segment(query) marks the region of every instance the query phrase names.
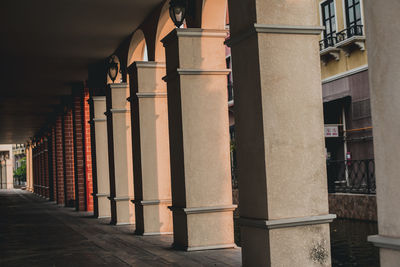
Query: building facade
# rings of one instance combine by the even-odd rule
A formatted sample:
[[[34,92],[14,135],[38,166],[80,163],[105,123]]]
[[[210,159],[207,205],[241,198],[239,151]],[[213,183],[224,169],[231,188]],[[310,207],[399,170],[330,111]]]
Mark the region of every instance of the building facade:
[[[374,160],[370,95],[367,50],[363,4],[363,0],[323,0],[318,2],[318,13],[321,25],[325,28],[321,34],[320,49],[322,86],[323,94],[326,152],[329,184],[331,193],[335,188],[342,187],[346,190],[375,193]]]

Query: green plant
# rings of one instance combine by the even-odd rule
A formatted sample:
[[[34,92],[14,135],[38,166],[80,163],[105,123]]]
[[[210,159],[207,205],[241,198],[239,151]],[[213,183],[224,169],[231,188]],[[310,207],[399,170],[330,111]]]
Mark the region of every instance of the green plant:
[[[20,185],[21,181],[26,181],[26,157],[24,157],[21,161],[21,166],[17,168],[14,172],[14,178],[16,178],[19,182]]]

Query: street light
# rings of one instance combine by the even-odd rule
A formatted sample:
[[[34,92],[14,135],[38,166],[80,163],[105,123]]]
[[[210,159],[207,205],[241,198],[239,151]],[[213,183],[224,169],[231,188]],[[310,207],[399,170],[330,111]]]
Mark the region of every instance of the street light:
[[[169,10],[170,16],[177,28],[180,28],[182,25],[185,19],[189,8],[188,7],[188,0],[171,0]]]
[[[109,58],[108,67],[108,74],[113,83],[114,83],[115,80],[118,74],[118,63],[116,62],[115,61],[116,56],[114,55]]]

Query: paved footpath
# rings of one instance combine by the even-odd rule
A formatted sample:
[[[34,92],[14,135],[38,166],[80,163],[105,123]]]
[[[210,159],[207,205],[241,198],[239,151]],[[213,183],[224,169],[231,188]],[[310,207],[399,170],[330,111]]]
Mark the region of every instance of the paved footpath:
[[[241,266],[241,254],[240,249],[234,249],[191,252],[176,251],[171,248],[172,236],[137,236],[133,234],[134,230],[133,226],[110,226],[107,221],[93,218],[92,213],[82,212],[77,212],[70,208],[60,207],[53,203],[48,202],[33,194],[22,190],[0,190],[0,267],[17,266],[111,266],[115,267],[120,266],[183,266],[187,267],[198,266]]]

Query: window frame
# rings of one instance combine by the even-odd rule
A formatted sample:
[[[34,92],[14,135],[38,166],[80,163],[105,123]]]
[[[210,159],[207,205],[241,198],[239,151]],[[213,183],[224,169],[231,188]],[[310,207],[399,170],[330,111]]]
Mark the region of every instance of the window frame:
[[[334,13],[335,27],[334,32],[337,33],[338,33],[338,24],[337,15],[336,0],[323,0],[319,2],[320,20],[320,25],[323,26],[324,26],[324,21],[326,21],[324,17],[324,15],[323,4],[327,2],[333,2],[334,6],[335,15]],[[325,32],[326,34],[326,30],[325,30],[321,33],[322,39],[325,39],[326,37]],[[332,34],[332,33],[333,32],[329,33]]]
[[[334,35],[332,34],[333,32],[331,31],[330,35],[332,38],[339,32],[338,27],[338,19],[337,15],[338,15],[336,3],[336,0],[320,0],[319,5],[319,9],[320,25],[323,26],[324,26],[324,21],[326,21],[324,17],[324,13],[323,6],[326,2],[333,2],[335,14],[334,15],[335,27],[334,31]],[[324,40],[329,37],[326,36],[326,30],[323,30],[321,33],[321,40]],[[325,43],[326,48],[331,46],[326,44]],[[333,43],[332,46],[334,45]]]
[[[346,0],[342,0],[343,17],[344,29],[348,29],[350,26],[348,25],[347,18],[347,10],[346,8],[347,4]],[[363,26],[364,27],[365,27],[364,16],[363,0],[359,0],[360,4],[360,10],[361,22]]]

